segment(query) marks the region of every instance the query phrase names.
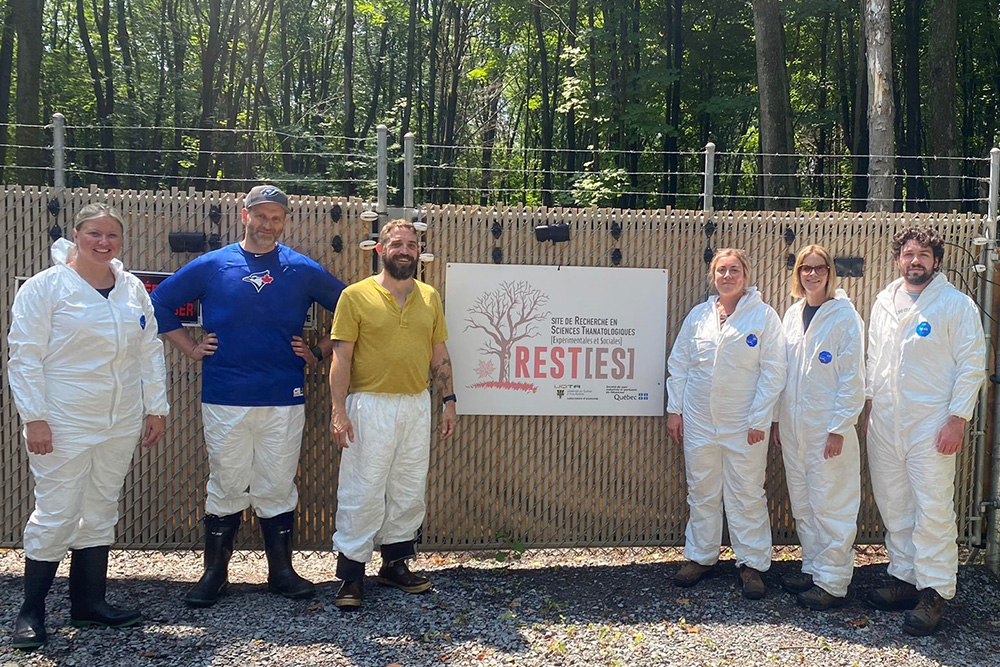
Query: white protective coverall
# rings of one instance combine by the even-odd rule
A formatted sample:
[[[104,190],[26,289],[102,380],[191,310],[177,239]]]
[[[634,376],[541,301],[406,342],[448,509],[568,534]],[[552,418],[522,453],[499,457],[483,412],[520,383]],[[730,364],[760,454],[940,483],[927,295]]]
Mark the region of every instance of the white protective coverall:
[[[68,550],[110,545],[114,542],[119,497],[134,452],[142,436],[145,415],[167,415],[165,362],[150,299],[141,281],[124,270],[120,260],[111,261],[116,283],[106,299],[65,263],[75,255],[75,245],[61,238],[52,248],[52,257],[56,265],[30,278],[19,289],[12,308],[12,323],[8,338],[9,351],[8,376],[13,397],[23,424],[43,419],[52,432],[52,453],[27,455],[35,483],[35,506],[24,532],[25,556],[36,561],[59,562]]]
[[[720,327],[715,296],[693,308],[684,321],[668,360],[668,412],[683,415],[684,451],[690,515],[685,534],[685,558],[709,566],[718,560],[723,524],[723,499],[733,548],[738,566],[744,564],[761,572],[769,570],[771,558],[771,532],[764,488],[769,433],[774,407],[785,382],[786,362],[781,322],[775,311],[763,302],[757,289],[750,286],[727,321]],[[765,439],[751,446],[747,441],[749,428],[765,431]]]
[[[870,317],[866,396],[872,400],[867,443],[873,491],[885,527],[890,575],[916,585],[917,589],[933,588],[946,600],[955,596],[958,559],[956,517],[953,504],[956,455],[940,455],[936,448],[938,435],[951,415],[971,419],[985,373],[985,341],[978,308],[972,300],[952,286],[945,276],[938,273],[907,312],[898,318],[893,298],[904,282],[900,277],[879,293]]]
[[[782,319],[787,348],[788,376],[779,404],[778,416],[782,452],[791,506],[802,550],[802,571],[813,576],[814,583],[833,596],[845,597],[853,575],[854,555],[853,549],[860,503],[860,466],[859,443],[855,426],[865,400],[864,351],[864,324],[844,291],[837,289],[834,297],[820,306],[807,330],[803,331],[804,298],[791,306]],[[823,457],[829,433],[843,435],[843,447],[840,455],[827,459]]]

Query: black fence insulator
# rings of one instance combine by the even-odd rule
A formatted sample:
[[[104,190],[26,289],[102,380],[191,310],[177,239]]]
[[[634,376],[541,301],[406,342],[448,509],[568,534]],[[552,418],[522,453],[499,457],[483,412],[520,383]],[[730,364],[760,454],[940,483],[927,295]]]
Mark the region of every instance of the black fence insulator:
[[[497,247],[493,249],[491,254],[492,260],[495,264],[500,264],[503,260],[503,252],[501,248]]]
[[[794,231],[791,227],[786,227],[783,237],[786,243],[790,245],[795,241],[796,235]]]
[[[851,278],[860,278],[864,276],[864,265],[865,261],[863,257],[844,256],[834,258],[834,264],[838,277]]]
[[[707,238],[710,238],[717,230],[716,224],[712,221],[708,221],[704,226],[704,232]]]
[[[343,249],[343,241],[340,235],[335,235],[331,242],[331,246],[336,253],[341,253]]]
[[[52,215],[57,215],[61,210],[61,203],[58,198],[53,198],[48,201],[46,207],[47,211]]]
[[[342,217],[342,207],[338,204],[334,204],[329,210],[329,214],[334,223],[339,222]]]
[[[611,261],[613,265],[617,266],[621,264],[622,258],[622,253],[619,248],[615,248],[611,254]]]
[[[616,222],[612,222],[610,229],[611,236],[616,240],[620,238],[622,231],[622,227]]]
[[[212,233],[208,235],[207,243],[209,250],[216,250],[222,247],[222,243],[221,236],[217,233]]]
[[[57,224],[53,224],[49,231],[49,235],[53,242],[63,237],[63,233],[60,226]]]
[[[709,245],[705,250],[703,254],[703,259],[705,264],[710,264],[715,254],[713,249]]]
[[[796,257],[793,253],[789,253],[786,257],[786,265],[789,270],[794,269],[796,261]]]
[[[491,233],[495,239],[499,239],[502,234],[503,230],[503,226],[499,221],[495,221],[491,228]]]
[[[210,205],[209,210],[208,217],[213,224],[219,224],[221,219],[222,215],[221,207],[217,205]]]

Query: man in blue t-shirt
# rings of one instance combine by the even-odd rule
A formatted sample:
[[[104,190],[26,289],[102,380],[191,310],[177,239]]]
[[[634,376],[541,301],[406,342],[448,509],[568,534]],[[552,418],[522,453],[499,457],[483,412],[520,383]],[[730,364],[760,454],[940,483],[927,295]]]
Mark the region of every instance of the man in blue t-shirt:
[[[268,590],[293,599],[313,596],[314,585],[297,574],[291,566],[292,530],[298,497],[295,480],[304,423],[303,366],[315,364],[332,352],[332,341],[327,338],[311,349],[300,338],[307,313],[314,301],[332,312],[345,285],[310,258],[277,243],[290,211],[286,194],[276,187],[262,184],[249,190],[242,212],[244,239],[197,258],[160,284],[151,294],[161,335],[191,359],[202,362],[202,415],[210,472],[207,488],[205,527],[205,573],[184,599],[190,606],[205,607],[215,603],[228,582],[228,566],[244,510],[253,505],[262,528],[269,571]],[[198,343],[185,332],[174,310],[196,299],[201,301],[204,338]]]

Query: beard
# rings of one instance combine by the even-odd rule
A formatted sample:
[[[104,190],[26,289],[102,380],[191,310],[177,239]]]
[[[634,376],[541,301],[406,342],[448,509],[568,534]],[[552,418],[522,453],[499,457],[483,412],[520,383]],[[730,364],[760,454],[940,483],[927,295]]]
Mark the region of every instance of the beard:
[[[400,263],[388,256],[383,256],[383,262],[384,266],[390,277],[396,280],[407,280],[415,276],[416,269],[416,261],[412,261],[408,263]]]
[[[935,270],[930,270],[917,275],[910,275],[909,270],[904,276],[904,280],[907,284],[915,287],[923,285],[929,282],[934,276]]]

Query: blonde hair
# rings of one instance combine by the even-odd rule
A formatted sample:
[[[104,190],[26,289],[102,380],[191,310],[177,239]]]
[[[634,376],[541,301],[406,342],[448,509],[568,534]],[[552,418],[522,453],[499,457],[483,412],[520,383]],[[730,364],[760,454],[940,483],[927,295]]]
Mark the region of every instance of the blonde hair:
[[[819,255],[823,260],[828,270],[825,294],[827,299],[833,298],[837,287],[838,280],[834,261],[828,250],[823,245],[814,244],[803,247],[797,254],[790,287],[791,295],[796,298],[805,298],[805,291],[801,282],[800,269],[806,257],[811,254]]]
[[[124,222],[120,213],[112,206],[102,203],[92,203],[84,206],[76,215],[74,219],[74,230],[79,231],[85,222],[93,220],[108,217],[117,221],[124,234]]]
[[[716,253],[712,259],[709,268],[708,277],[711,289],[714,293],[715,287],[715,273],[718,262],[722,259],[728,257],[735,257],[739,262],[742,268],[745,282],[749,284],[750,264],[745,251],[737,248],[721,248]]]

